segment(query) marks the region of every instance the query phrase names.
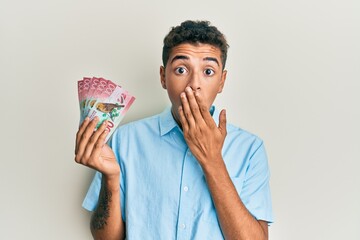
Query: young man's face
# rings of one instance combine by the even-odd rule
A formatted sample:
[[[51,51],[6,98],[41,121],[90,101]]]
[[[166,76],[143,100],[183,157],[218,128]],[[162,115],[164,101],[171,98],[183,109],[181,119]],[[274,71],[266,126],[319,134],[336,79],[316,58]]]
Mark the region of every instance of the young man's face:
[[[180,94],[185,91],[185,87],[190,87],[194,92],[199,90],[200,96],[209,110],[216,97],[216,95],[222,91],[226,77],[226,73],[223,69],[221,58],[221,53],[220,49],[208,44],[197,44],[195,45],[186,43],[177,46],[172,49],[166,66],[160,68],[161,85],[167,90],[172,106],[172,112],[175,119],[179,124],[179,116],[178,109],[181,105]]]

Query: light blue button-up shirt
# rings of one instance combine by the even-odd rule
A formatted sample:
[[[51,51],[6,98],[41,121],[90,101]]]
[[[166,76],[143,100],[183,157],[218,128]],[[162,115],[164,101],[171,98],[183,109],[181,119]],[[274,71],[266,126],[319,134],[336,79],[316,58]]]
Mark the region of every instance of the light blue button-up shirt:
[[[123,219],[126,223],[126,231],[127,239],[143,240],[148,239],[166,240],[177,239],[201,240],[208,239],[223,239],[215,208],[201,167],[190,151],[184,139],[182,132],[172,116],[170,107],[160,114],[155,116],[127,124],[119,128],[113,135],[109,144],[113,150],[121,168],[120,187],[121,210]],[[269,169],[265,150],[262,140],[252,134],[227,123],[227,134],[222,151],[223,158],[230,176],[242,201],[253,216],[258,220],[273,221],[271,200],[269,184]],[[101,184],[101,173],[96,173],[82,206],[91,211],[96,208]],[[219,112],[212,109],[214,121],[218,123]]]

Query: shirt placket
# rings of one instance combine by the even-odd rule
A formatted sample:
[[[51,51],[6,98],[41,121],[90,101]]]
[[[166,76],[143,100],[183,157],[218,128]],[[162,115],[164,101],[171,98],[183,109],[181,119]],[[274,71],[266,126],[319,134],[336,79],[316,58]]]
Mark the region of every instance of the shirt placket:
[[[177,231],[177,235],[176,240],[188,240],[189,238],[192,222],[191,218],[192,214],[191,203],[191,186],[189,180],[191,179],[189,175],[190,173],[189,168],[190,162],[192,155],[189,149],[187,149],[184,159],[181,177],[180,190],[179,211],[178,218]]]

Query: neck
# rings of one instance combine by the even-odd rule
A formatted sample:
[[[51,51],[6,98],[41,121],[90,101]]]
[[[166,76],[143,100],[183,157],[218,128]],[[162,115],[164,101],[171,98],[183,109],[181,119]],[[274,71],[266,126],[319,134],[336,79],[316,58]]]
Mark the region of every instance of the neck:
[[[174,119],[182,131],[182,125],[178,118],[178,114],[175,113],[172,107],[171,109],[171,113]]]

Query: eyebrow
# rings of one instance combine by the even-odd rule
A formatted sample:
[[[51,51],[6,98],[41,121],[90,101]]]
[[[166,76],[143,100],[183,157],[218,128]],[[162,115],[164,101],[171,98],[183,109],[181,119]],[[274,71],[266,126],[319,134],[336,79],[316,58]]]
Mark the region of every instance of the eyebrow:
[[[177,60],[189,60],[189,57],[187,56],[181,55],[177,55],[171,60],[171,64],[172,63]],[[210,57],[206,57],[202,59],[205,61],[211,61],[215,62],[218,66],[220,66],[219,61],[218,62],[217,58]]]
[[[177,55],[171,60],[171,64],[172,63],[177,60],[183,60],[181,59],[188,60],[189,60],[189,57],[182,55]]]
[[[215,58],[211,57],[207,57],[202,60],[208,61],[212,61],[216,62],[218,66],[220,66],[219,61]]]

